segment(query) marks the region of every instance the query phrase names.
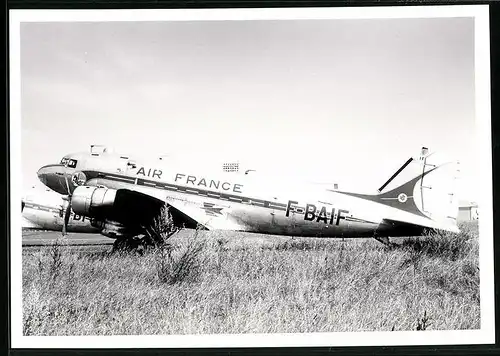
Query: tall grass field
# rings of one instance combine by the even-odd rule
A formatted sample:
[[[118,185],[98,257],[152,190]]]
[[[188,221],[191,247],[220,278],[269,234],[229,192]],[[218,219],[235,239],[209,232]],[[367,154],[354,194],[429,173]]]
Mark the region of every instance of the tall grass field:
[[[461,234],[435,233],[427,236],[393,239],[399,246],[388,247],[372,239],[330,239],[290,238],[239,233],[183,231],[170,239],[170,246],[140,253],[111,253],[68,246],[63,239],[50,246],[23,250],[23,331],[25,335],[115,335],[247,333],[296,333],[309,332],[479,329],[480,322],[478,230],[476,222],[461,226]]]

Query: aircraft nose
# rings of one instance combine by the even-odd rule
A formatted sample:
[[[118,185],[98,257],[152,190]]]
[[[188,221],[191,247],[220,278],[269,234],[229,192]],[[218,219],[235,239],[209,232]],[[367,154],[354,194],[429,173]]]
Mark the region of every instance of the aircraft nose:
[[[37,175],[40,181],[45,185],[51,189],[61,194],[69,194],[66,183],[66,178],[67,174],[66,167],[60,164],[53,164],[51,165],[47,165],[42,167],[38,170]],[[68,183],[70,178],[68,175]]]

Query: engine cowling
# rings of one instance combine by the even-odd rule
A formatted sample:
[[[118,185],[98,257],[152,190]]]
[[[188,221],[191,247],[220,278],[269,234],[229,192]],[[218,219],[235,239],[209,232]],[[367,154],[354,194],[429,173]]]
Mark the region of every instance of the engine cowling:
[[[92,217],[99,215],[99,211],[112,208],[115,202],[117,190],[103,187],[85,186],[79,186],[74,190],[71,201],[72,209],[76,214]]]
[[[161,207],[165,205],[165,202],[151,196],[135,191],[127,189],[114,189],[105,187],[85,186],[78,186],[74,191],[71,200],[72,209],[75,213],[102,221],[106,220],[115,221],[125,225],[133,227],[150,224],[152,220],[160,211]]]

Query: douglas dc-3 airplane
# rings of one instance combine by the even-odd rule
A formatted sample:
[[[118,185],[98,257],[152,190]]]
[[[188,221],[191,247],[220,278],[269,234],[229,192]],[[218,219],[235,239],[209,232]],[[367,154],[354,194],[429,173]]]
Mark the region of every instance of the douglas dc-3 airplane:
[[[405,236],[422,234],[426,229],[432,229],[458,232],[456,221],[458,210],[457,198],[453,193],[453,182],[457,168],[457,162],[436,165],[430,164],[431,155],[425,147],[419,157],[409,159],[379,189],[377,194],[366,194],[330,189],[314,184],[294,185],[288,177],[274,184],[253,179],[252,175],[236,174],[217,175],[198,172],[194,166],[191,170],[178,168],[158,159],[140,162],[125,156],[109,152],[105,149],[99,152],[92,145],[90,151],[65,155],[59,164],[46,165],[37,172],[39,179],[48,187],[59,193],[67,195],[68,204],[65,212],[73,211],[78,215],[88,217],[99,223],[108,236],[120,240],[144,233],[145,227],[166,203],[172,216],[174,224],[187,227],[202,226],[209,230],[216,229],[295,236],[324,237],[373,237],[384,243],[389,243],[389,236]],[[66,213],[65,224],[69,221]]]
[[[91,218],[76,214],[71,210],[66,227],[64,224],[64,215],[68,202],[60,195],[53,192],[51,194],[43,193],[29,194],[22,198],[22,226],[23,230],[41,230],[62,231],[64,235],[69,232],[98,233],[102,231],[98,226],[93,226],[91,222]],[[103,235],[107,232],[103,231]]]

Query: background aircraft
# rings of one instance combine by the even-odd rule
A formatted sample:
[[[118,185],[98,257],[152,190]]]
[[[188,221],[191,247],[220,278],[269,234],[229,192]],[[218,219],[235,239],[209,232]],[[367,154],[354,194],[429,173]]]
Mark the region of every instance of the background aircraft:
[[[408,159],[379,189],[377,194],[366,194],[330,189],[314,184],[299,184],[286,177],[279,181],[267,181],[262,175],[229,175],[201,172],[196,167],[179,169],[156,158],[146,162],[139,162],[129,157],[97,149],[92,145],[90,151],[65,155],[59,164],[53,164],[42,167],[37,173],[40,180],[48,187],[61,194],[67,194],[68,203],[66,213],[73,211],[101,222],[103,229],[113,226],[116,238],[125,238],[148,232],[148,226],[161,207],[166,203],[176,225],[193,226],[199,224],[208,229],[234,230],[295,236],[330,237],[374,237],[384,242],[388,236],[404,236],[420,234],[427,229],[434,229],[458,232],[456,222],[458,202],[454,189],[457,172],[457,162],[439,164],[431,159],[435,157],[424,147],[419,157]],[[63,214],[67,223],[69,214]]]
[[[109,222],[105,224],[104,222],[88,216],[77,214],[72,210],[66,215],[68,208],[68,201],[66,196],[62,196],[53,191],[31,193],[22,198],[22,226],[23,230],[39,230],[60,231],[65,236],[68,232],[81,233],[99,233],[107,237],[115,238],[121,234],[121,227]],[[65,217],[67,216],[67,222]]]
[[[22,229],[44,230],[63,231],[64,223],[63,214],[68,203],[64,196],[51,192],[37,192],[26,195],[22,200]],[[96,233],[101,232],[99,228],[92,226],[90,217],[82,216],[71,211],[69,217],[65,232],[77,232]]]

